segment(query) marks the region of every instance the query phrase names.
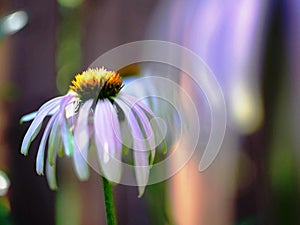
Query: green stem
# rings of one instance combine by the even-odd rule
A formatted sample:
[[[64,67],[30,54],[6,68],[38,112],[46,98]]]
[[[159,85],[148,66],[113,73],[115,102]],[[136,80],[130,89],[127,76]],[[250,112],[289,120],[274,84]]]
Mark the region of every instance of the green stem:
[[[109,182],[105,177],[102,177],[103,188],[105,205],[107,225],[117,225],[114,203],[113,198],[113,190],[112,186]]]

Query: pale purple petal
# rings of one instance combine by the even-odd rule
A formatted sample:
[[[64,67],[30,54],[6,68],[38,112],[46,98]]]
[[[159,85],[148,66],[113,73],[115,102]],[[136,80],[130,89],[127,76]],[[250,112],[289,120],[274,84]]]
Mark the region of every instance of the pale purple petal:
[[[123,119],[125,120],[119,122],[120,124],[120,129],[122,142],[123,146],[127,148],[127,149],[131,149],[133,146],[133,138],[131,132],[127,132],[131,130],[130,125],[128,123],[127,119]]]
[[[60,125],[60,116],[58,116],[56,117],[51,130],[48,142],[48,159],[51,166],[54,165],[55,161],[55,156],[58,150],[59,141],[59,137],[60,131],[59,133]]]
[[[138,116],[138,117],[144,128],[145,136],[146,134],[147,141],[149,145],[151,153],[151,157],[150,164],[152,164],[154,160],[155,154],[155,148],[156,148],[154,132],[153,131],[150,123],[147,117],[141,109],[138,108],[140,107],[134,107],[134,110]]]
[[[37,155],[36,164],[36,172],[40,175],[44,174],[43,173],[44,167],[44,162],[45,148],[46,142],[50,132],[50,130],[52,127],[53,123],[56,118],[56,116],[52,116],[47,125],[44,131],[39,147]]]
[[[66,96],[60,96],[58,97],[57,97],[48,101],[41,106],[38,111],[33,112],[25,115],[21,117],[20,122],[20,124],[33,120],[41,110],[42,110],[49,107],[50,106],[54,103],[60,100]],[[51,115],[55,114],[55,113],[58,109],[58,107],[55,108],[46,115]]]
[[[20,124],[24,124],[22,123],[30,121],[32,120],[37,116],[38,112],[39,111],[36,111],[25,115],[21,117],[20,122]],[[59,106],[56,107],[47,114],[47,116],[49,116],[53,115],[59,110]]]
[[[65,96],[61,97],[58,97],[51,100],[45,103],[39,110],[36,117],[35,118],[26,133],[22,143],[21,149],[21,153],[25,155],[27,155],[30,144],[34,139],[37,135],[40,130],[44,119],[53,109],[57,107]]]
[[[155,145],[157,146],[161,144],[162,144],[162,147],[163,153],[166,153],[167,148],[166,147],[165,136],[165,132],[163,132],[163,130],[164,124],[161,124],[161,120],[158,120],[158,119],[150,108],[142,102],[136,98],[132,96],[125,93],[123,93],[117,96],[128,104],[133,104],[137,105],[143,110],[151,116],[150,121],[152,129],[154,132]],[[152,150],[152,161],[154,156],[154,155]]]
[[[91,107],[93,103],[93,100],[87,100],[80,109],[79,114],[79,116],[75,127],[74,136],[74,154],[73,159],[75,170],[80,180],[87,180],[87,179],[89,175],[88,165],[86,161],[88,156],[89,142],[89,137],[90,139],[89,133],[88,120],[90,112]]]
[[[51,165],[50,164],[49,158],[47,158],[46,163],[46,176],[50,189],[54,190],[57,189],[56,172],[56,161],[57,151],[55,151],[54,159],[55,159],[54,163],[55,164]]]
[[[148,113],[153,117],[155,117],[155,115],[151,109],[145,104],[136,98],[132,96],[125,93],[120,93],[118,97],[124,101],[131,104],[138,104],[139,106],[140,107]]]
[[[73,151],[73,147],[74,143],[73,136],[70,130],[70,128],[65,118],[63,116],[61,123],[61,132],[64,148],[66,156],[70,157],[72,155]]]
[[[21,117],[20,122],[20,124],[24,124],[22,123],[27,122],[33,120],[36,116],[38,112],[36,111],[25,115]]]
[[[149,178],[149,174],[150,170],[148,165],[148,155],[146,152],[134,151],[135,172],[139,193],[138,197],[142,197],[143,194]]]
[[[99,101],[96,106],[94,118],[95,144],[96,142],[97,151],[101,168],[106,178],[115,182],[119,181],[121,177],[121,162],[122,146],[120,137],[120,127],[117,115],[115,110],[109,100],[105,100],[103,101]]]
[[[115,102],[117,103],[124,113],[129,124],[131,128],[131,132],[133,137],[133,149],[135,169],[135,173],[137,182],[137,184],[139,187],[139,196],[140,198],[143,194],[149,178],[149,163],[148,154],[145,141],[144,140],[141,128],[139,126],[138,122],[135,117],[133,111],[122,101],[117,98],[114,98]]]
[[[146,147],[149,147],[151,151],[151,157],[150,164],[152,164],[154,160],[155,154],[155,147],[156,147],[155,143],[154,134],[150,123],[147,117],[141,109],[135,105],[136,106],[132,106],[132,109],[136,114],[139,119],[141,124],[142,124],[145,134],[146,138],[145,140],[148,145],[150,145]]]
[[[66,117],[66,108],[69,103],[73,101],[73,98],[69,98],[63,105],[60,113],[61,119],[61,135],[64,148],[64,153],[69,157],[72,155],[73,151],[73,147],[74,143],[73,138],[73,134],[72,134],[68,123]]]
[[[144,109],[144,107],[151,113],[154,115],[152,111],[148,108],[141,102],[139,100],[139,102],[133,97],[129,95],[123,95],[121,98],[136,114],[139,119],[141,124],[142,124],[146,137],[145,137],[148,145],[151,151],[151,157],[150,164],[152,164],[154,160],[155,154],[155,148],[156,148],[154,132],[153,133],[152,127],[146,115],[142,109]]]
[[[60,108],[60,112],[59,110],[58,115],[56,118],[54,122],[51,130],[49,139],[48,144],[48,158],[50,165],[53,165],[54,163],[54,157],[61,147],[61,124],[64,117],[65,109],[66,106],[69,101],[72,97],[73,96],[67,96],[61,101]]]

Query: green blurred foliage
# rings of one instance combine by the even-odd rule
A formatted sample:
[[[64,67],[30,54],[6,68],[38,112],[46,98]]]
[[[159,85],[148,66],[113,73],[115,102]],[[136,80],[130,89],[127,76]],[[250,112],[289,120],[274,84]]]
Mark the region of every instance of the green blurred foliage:
[[[161,182],[159,183],[147,186],[147,188],[145,194],[146,199],[148,208],[150,215],[151,224],[157,225],[155,224],[173,225],[174,223],[171,216],[171,211],[167,194],[167,187],[166,182]]]
[[[7,101],[12,101],[16,99],[20,94],[20,90],[18,88],[14,83],[10,83],[6,82],[7,83],[1,83],[0,86],[0,100]]]
[[[0,224],[3,225],[13,225],[12,221],[11,221],[9,208],[5,205],[7,205],[5,202],[9,201],[4,197],[0,197]]]
[[[58,0],[58,2],[61,6],[69,8],[74,8],[80,6],[82,4],[83,0]]]
[[[68,178],[67,174],[61,182],[61,188],[56,193],[56,225],[80,225],[81,221],[81,212],[80,195],[78,187],[74,181]]]
[[[299,168],[297,165],[296,148],[293,143],[292,126],[291,116],[289,115],[290,111],[290,101],[286,101],[288,98],[288,93],[286,85],[283,84],[279,96],[275,113],[273,135],[271,145],[271,152],[269,160],[271,185],[272,194],[271,194],[273,209],[272,214],[277,224],[290,224],[292,225],[297,224],[299,209],[298,207],[300,198],[299,199],[299,194],[298,178]]]
[[[56,82],[58,90],[60,94],[65,94],[68,90],[72,80],[76,74],[80,72],[82,55],[81,38],[81,22],[82,24],[81,15],[81,7],[72,8],[60,7],[59,11],[60,13],[60,18],[58,28],[58,43],[56,59],[57,75]]]

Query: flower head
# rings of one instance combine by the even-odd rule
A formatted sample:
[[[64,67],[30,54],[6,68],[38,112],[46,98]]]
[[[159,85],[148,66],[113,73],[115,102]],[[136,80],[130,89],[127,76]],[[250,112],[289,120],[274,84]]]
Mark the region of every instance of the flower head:
[[[114,97],[118,94],[122,87],[122,80],[120,76],[116,73],[112,71],[108,71],[103,68],[98,68],[94,69],[89,69],[80,74],[76,75],[74,80],[72,81],[72,85],[70,85],[70,89],[77,93],[79,97],[82,101],[86,101],[89,99],[95,99],[99,100],[108,99]]]
[[[133,151],[136,180],[139,187],[139,195],[140,197],[143,193],[148,180],[150,167],[154,159],[156,143],[153,124],[150,123],[150,119],[154,117],[153,113],[146,105],[139,101],[134,97],[121,92],[122,86],[122,79],[118,74],[112,71],[108,71],[103,68],[89,69],[75,76],[69,91],[66,95],[54,98],[43,104],[37,112],[26,115],[21,118],[21,122],[33,120],[23,140],[20,152],[26,156],[31,143],[35,138],[41,129],[44,120],[46,116],[50,116],[41,139],[37,155],[36,166],[36,170],[38,174],[44,174],[44,161],[46,145],[48,146],[46,165],[46,173],[49,184],[52,189],[57,188],[55,170],[56,156],[72,156],[76,173],[81,180],[85,180],[89,177],[89,172],[87,160],[90,147],[94,146],[97,152],[97,158],[102,172],[108,179],[116,181],[120,179],[121,175],[122,145],[124,145],[129,132],[131,141],[129,146]]]

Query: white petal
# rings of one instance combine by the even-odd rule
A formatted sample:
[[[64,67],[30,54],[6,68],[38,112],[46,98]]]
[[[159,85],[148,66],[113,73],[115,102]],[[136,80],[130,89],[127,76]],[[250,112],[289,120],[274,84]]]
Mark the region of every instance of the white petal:
[[[51,100],[45,103],[39,110],[36,116],[25,135],[25,136],[22,143],[21,149],[21,153],[25,155],[29,154],[28,153],[28,150],[31,143],[37,135],[41,129],[42,123],[44,119],[49,113],[50,112],[59,105],[61,101],[65,96],[61,97],[58,97]]]
[[[20,121],[20,125],[21,124],[25,122],[31,121],[32,120],[36,117],[37,113],[37,111],[35,112],[33,112],[25,115],[21,117]]]
[[[99,101],[96,106],[94,118],[94,122],[95,140],[100,166],[106,178],[117,183],[121,177],[121,146],[122,148],[120,137],[120,128],[116,112],[112,105],[107,99],[103,101]]]
[[[115,101],[120,107],[124,113],[126,117],[131,128],[131,131],[133,138],[134,163],[135,165],[135,172],[137,183],[139,187],[139,196],[140,198],[143,194],[149,178],[149,169],[150,171],[149,163],[148,154],[145,141],[144,141],[142,132],[132,110],[131,111],[128,105],[127,105],[122,101],[116,98]]]
[[[133,97],[125,94],[121,96],[121,100],[127,104],[135,113],[141,124],[142,125],[145,136],[145,141],[150,151],[151,149],[151,157],[150,164],[153,164],[154,159],[155,155],[155,151],[156,145],[155,140],[155,136],[150,122],[144,111],[143,106],[144,108],[144,104]],[[154,115],[152,111],[149,108],[148,110]]]
[[[59,155],[62,155],[63,153],[62,149],[61,144],[62,146],[61,129],[61,125],[64,115],[65,111],[65,107],[68,102],[72,97],[70,95],[62,100],[60,106],[60,110],[57,115],[52,127],[50,134],[50,136],[48,142],[48,158],[50,165],[53,165],[55,160],[54,158],[58,151]]]
[[[44,167],[44,160],[45,150],[46,142],[53,124],[54,120],[55,120],[55,116],[53,116],[49,121],[46,127],[41,140],[38,151],[36,162],[36,172],[40,175],[44,174],[43,173]]]
[[[132,96],[124,93],[120,93],[118,97],[129,104],[133,105],[136,104],[137,104],[144,110],[152,116],[155,117],[155,115],[151,109],[145,104],[143,102]]]
[[[66,120],[66,109],[68,104],[73,101],[73,98],[71,97],[62,103],[60,113],[60,133],[62,144],[63,144],[64,152],[67,156],[71,156],[73,148],[73,136],[71,132],[70,128]]]
[[[50,165],[48,160],[47,159],[46,168],[46,175],[47,179],[50,189],[54,190],[57,189],[56,172],[56,166],[54,165],[52,166]]]
[[[135,171],[136,178],[138,186],[139,193],[138,197],[142,197],[143,194],[146,186],[148,182],[149,177],[150,169],[148,165],[148,154],[145,152],[134,151],[134,155]]]
[[[89,176],[89,173],[87,161],[89,145],[89,134],[88,119],[93,100],[87,100],[80,109],[79,114],[79,116],[75,127],[74,138],[74,154],[73,159],[75,170],[80,180],[87,180]]]
[[[130,95],[123,93],[119,95],[119,98],[131,107],[134,107],[134,109],[140,111],[140,114],[144,114],[147,115],[143,112],[145,112],[149,114],[151,118],[149,119],[152,121],[149,121],[151,125],[154,137],[153,136],[154,140],[152,140],[152,135],[149,141],[149,142],[151,150],[151,161],[153,161],[149,164],[152,164],[154,159],[155,153],[155,149],[158,145],[162,144],[162,148],[164,153],[166,153],[166,144],[164,139],[165,137],[165,132],[163,132],[163,128],[162,130],[164,124],[159,124],[159,120],[157,120],[155,115],[151,109],[146,105],[144,103],[140,101],[136,98]]]
[[[50,165],[54,165],[55,157],[57,153],[59,145],[59,137],[60,131],[59,133],[60,125],[60,116],[56,116],[56,117],[51,130],[50,135],[48,142],[48,158]]]
[[[65,153],[69,158],[72,155],[73,151],[74,140],[73,139],[73,134],[72,134],[69,126],[65,118],[63,116],[61,123],[61,132],[63,144],[64,146]]]

